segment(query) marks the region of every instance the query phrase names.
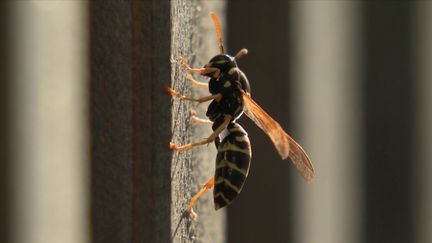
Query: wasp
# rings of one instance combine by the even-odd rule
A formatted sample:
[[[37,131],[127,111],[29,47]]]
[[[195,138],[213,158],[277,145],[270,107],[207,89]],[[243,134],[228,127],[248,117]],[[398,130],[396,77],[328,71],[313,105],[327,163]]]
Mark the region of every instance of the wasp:
[[[202,188],[191,200],[187,208],[191,218],[196,219],[197,215],[193,210],[193,206],[201,195],[213,188],[214,204],[216,210],[229,205],[240,193],[248,175],[252,154],[250,142],[247,132],[235,121],[244,113],[259,127],[268,135],[283,160],[289,157],[297,169],[307,182],[314,178],[314,169],[311,161],[301,146],[285,132],[281,125],[268,114],[251,98],[250,85],[246,75],[238,68],[237,61],[248,53],[247,49],[240,50],[234,57],[225,53],[223,43],[220,23],[215,13],[210,13],[216,29],[220,53],[212,58],[203,68],[193,68],[188,65],[186,59],[182,58],[181,64],[190,73],[196,73],[210,79],[208,83],[199,82],[188,75],[188,80],[195,86],[209,89],[211,95],[199,98],[184,96],[167,86],[166,91],[169,95],[180,99],[200,103],[211,101],[206,112],[208,119],[198,118],[194,112],[191,120],[194,122],[212,125],[213,133],[207,138],[201,141],[180,146],[170,142],[170,148],[178,152],[214,142],[217,148],[216,165],[215,175],[206,182]],[[221,139],[223,131],[225,136]]]

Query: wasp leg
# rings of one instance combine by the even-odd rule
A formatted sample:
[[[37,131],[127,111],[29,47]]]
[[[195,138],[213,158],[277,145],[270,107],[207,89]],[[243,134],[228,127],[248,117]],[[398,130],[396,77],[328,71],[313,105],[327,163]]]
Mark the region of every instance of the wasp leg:
[[[198,117],[197,114],[198,113],[194,110],[191,110],[191,121],[195,123],[204,124],[210,124],[210,125],[214,123],[210,120]]]
[[[215,100],[220,101],[221,97],[222,99],[222,94],[219,93],[219,94],[212,95],[199,98],[195,98],[184,96],[179,93],[173,89],[169,87],[165,87],[165,92],[174,97],[176,97],[182,100],[187,100],[196,102],[201,103],[212,100]]]
[[[230,115],[225,115],[224,118],[224,122],[214,130],[214,131],[208,138],[203,140],[199,142],[188,144],[182,146],[178,146],[171,142],[170,144],[170,148],[177,151],[181,151],[190,149],[194,147],[207,144],[212,142],[216,140],[221,132],[226,128],[231,121],[233,117]]]
[[[182,57],[181,60],[181,65],[189,71],[189,72],[194,73],[205,73],[206,71],[206,69],[204,68],[191,68],[187,63],[187,62],[186,58]]]
[[[192,116],[191,119],[192,122],[202,124],[208,124],[210,125],[214,123],[210,120],[202,118],[200,118],[196,116]]]
[[[193,207],[196,202],[198,199],[200,197],[206,192],[211,189],[214,185],[214,176],[207,181],[207,182],[202,188],[191,200],[188,206],[188,210],[190,217],[194,220],[196,220],[197,216],[197,214],[193,211]]]
[[[191,68],[187,63],[186,59],[184,58],[182,58],[181,61],[181,65],[185,68],[190,72],[193,73],[198,73],[203,74],[214,73],[212,74],[216,77],[219,76],[220,72],[220,69],[212,67],[200,68]]]
[[[189,80],[191,84],[196,86],[200,88],[204,88],[209,86],[208,85],[207,83],[203,83],[198,81],[194,79],[193,78],[192,76],[188,75],[187,78]]]

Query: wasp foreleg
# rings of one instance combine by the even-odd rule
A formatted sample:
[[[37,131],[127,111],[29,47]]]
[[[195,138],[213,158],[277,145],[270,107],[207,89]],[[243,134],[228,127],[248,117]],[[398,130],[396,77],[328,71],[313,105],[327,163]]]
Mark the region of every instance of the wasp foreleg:
[[[189,71],[189,72],[194,73],[207,74],[211,73],[217,76],[220,74],[220,69],[214,67],[196,68],[191,68],[187,63],[186,59],[184,58],[182,58],[181,61],[181,65]]]
[[[194,73],[205,73],[206,71],[206,69],[204,68],[191,68],[187,63],[187,62],[186,58],[183,58],[182,56],[181,61],[181,65],[189,71],[189,72]]]

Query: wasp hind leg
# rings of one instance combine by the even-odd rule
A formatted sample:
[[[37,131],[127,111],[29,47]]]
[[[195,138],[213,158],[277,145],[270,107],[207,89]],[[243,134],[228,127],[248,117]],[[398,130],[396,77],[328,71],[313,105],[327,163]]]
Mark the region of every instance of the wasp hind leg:
[[[203,140],[199,142],[187,144],[182,146],[178,146],[175,144],[171,142],[170,144],[170,148],[177,151],[181,151],[190,149],[197,146],[208,144],[216,140],[221,132],[226,128],[231,121],[233,117],[230,115],[225,115],[223,123],[215,129],[213,133],[206,139]]]
[[[198,193],[194,195],[189,204],[187,209],[191,218],[196,221],[197,215],[193,210],[193,207],[198,199],[206,192],[213,188],[214,184],[214,176],[207,181],[207,182]]]

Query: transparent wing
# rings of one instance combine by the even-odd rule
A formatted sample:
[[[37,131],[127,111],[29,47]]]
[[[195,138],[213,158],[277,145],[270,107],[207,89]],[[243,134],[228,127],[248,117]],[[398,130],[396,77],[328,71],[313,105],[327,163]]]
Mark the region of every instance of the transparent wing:
[[[276,121],[261,108],[250,96],[250,95],[242,91],[243,95],[243,99],[245,107],[245,114],[259,127],[268,135],[275,146],[282,159],[287,159],[289,156],[297,169],[299,171],[306,181],[312,180],[314,176],[314,169],[311,161],[301,146],[285,132],[278,122]]]

